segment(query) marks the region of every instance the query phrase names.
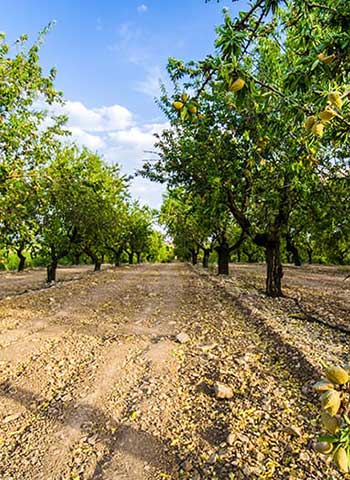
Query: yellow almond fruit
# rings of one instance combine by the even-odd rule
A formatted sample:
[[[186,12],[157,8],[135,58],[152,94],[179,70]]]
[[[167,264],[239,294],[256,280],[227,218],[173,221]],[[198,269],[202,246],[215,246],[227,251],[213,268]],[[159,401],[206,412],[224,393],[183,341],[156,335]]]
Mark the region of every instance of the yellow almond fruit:
[[[323,427],[330,433],[333,434],[337,433],[339,429],[339,423],[337,418],[333,416],[331,416],[328,412],[324,411],[326,412],[322,412],[321,419]]]
[[[333,458],[340,471],[344,473],[348,473],[349,471],[349,464],[348,457],[346,451],[343,447],[340,447],[335,453]]]
[[[190,112],[194,114],[195,113],[197,112],[197,107],[194,105],[189,105],[189,106],[188,108]]]
[[[311,130],[316,121],[316,117],[314,116],[310,116],[308,117],[307,117],[304,123],[304,126],[306,130]]]
[[[333,119],[337,114],[335,111],[329,108],[326,108],[324,111],[320,112],[320,117],[321,119],[324,123],[329,121]]]
[[[339,92],[332,92],[328,94],[328,99],[331,104],[335,106],[339,109],[341,108],[343,103],[340,95]]]
[[[230,86],[229,88],[232,92],[236,92],[244,88],[245,84],[245,81],[243,79],[239,78],[233,82]]]
[[[328,379],[329,380],[333,383],[337,384],[342,385],[348,382],[349,380],[349,375],[347,371],[341,367],[335,366],[331,367],[326,370],[326,375]]]
[[[339,409],[341,405],[341,400],[340,393],[337,391],[333,390],[329,390],[325,392],[320,396],[322,406],[331,416],[335,416],[338,412]]]
[[[333,54],[334,55],[329,55],[327,56],[322,53],[319,53],[317,57],[320,61],[326,64],[329,64],[333,62],[336,56]]]
[[[329,380],[323,379],[313,385],[313,389],[317,392],[322,392],[335,389],[334,388],[334,385]]]
[[[313,134],[317,136],[322,137],[324,132],[324,125],[321,123],[315,123],[312,127],[311,131],[312,131]]]
[[[177,110],[181,110],[183,108],[184,104],[182,102],[178,101],[174,101],[173,103],[173,107]]]
[[[330,454],[333,448],[333,445],[327,442],[317,442],[315,445],[315,450],[320,453],[325,455]]]
[[[323,61],[325,64],[329,64],[333,62],[335,60],[336,56],[337,55],[331,54],[333,55],[325,56]]]

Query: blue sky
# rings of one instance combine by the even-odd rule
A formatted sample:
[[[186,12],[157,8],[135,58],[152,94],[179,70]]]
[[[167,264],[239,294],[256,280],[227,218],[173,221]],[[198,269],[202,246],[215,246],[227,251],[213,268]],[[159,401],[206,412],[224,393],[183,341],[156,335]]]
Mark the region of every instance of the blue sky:
[[[39,31],[53,19],[57,24],[47,37],[41,53],[41,62],[45,69],[55,66],[58,72],[56,86],[63,91],[67,102],[64,108],[71,118],[69,125],[76,140],[101,153],[108,161],[121,163],[124,172],[130,173],[141,166],[143,158],[147,156],[144,151],[152,148],[153,133],[162,129],[166,120],[153,101],[159,90],[159,79],[166,79],[165,67],[169,56],[186,60],[199,59],[212,51],[216,25],[221,24],[223,7],[229,7],[234,14],[238,6],[244,10],[245,0],[233,3],[228,0],[218,3],[214,0],[207,4],[202,0],[84,0],[15,0],[1,0],[1,30],[6,33],[9,41],[14,41],[20,34],[27,33],[33,40]],[[152,184],[138,177],[131,187],[133,195],[154,207],[160,205],[162,189],[158,184]]]

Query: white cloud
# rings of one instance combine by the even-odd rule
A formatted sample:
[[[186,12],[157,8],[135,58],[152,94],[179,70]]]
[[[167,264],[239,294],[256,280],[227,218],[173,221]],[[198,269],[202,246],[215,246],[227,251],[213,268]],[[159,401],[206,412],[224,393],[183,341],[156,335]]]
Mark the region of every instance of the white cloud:
[[[67,126],[72,135],[68,139],[99,153],[104,157],[107,162],[120,164],[124,173],[133,174],[142,167],[144,160],[156,157],[152,152],[155,150],[154,144],[156,140],[154,134],[160,132],[169,126],[168,122],[160,123],[146,123],[138,122],[131,112],[126,108],[120,105],[115,105],[90,108],[78,101],[67,101],[64,106],[55,106],[53,113],[57,114],[66,113],[70,117]],[[140,199],[141,203],[146,203],[155,208],[159,207],[164,188],[158,184],[152,183],[140,177],[136,177],[133,181],[130,190],[134,197]]]
[[[78,101],[67,101],[63,108],[63,113],[66,113],[69,117],[69,126],[78,127],[91,132],[99,132],[117,130],[128,128],[132,123],[132,113],[127,109],[119,105],[112,105],[112,106],[89,109],[82,103]]]
[[[161,205],[162,201],[162,196],[166,189],[166,185],[152,182],[144,178],[138,176],[132,180],[130,187],[130,191],[133,197],[134,198],[140,200],[141,203],[149,205],[151,208],[155,208],[159,209]]]
[[[152,153],[155,149],[154,145],[156,140],[154,134],[159,132],[168,126],[168,123],[162,123],[158,124],[152,124],[136,125],[128,129],[121,131],[108,133],[108,140],[106,140],[107,147],[104,152],[105,157],[107,161],[122,163],[124,170],[128,173],[133,173],[142,167],[143,162],[147,159],[154,157]]]
[[[160,66],[155,66],[148,69],[146,73],[146,77],[145,80],[136,83],[135,90],[141,93],[143,93],[152,97],[158,97],[160,94],[160,83],[162,80],[162,72]]]
[[[78,127],[68,127],[72,135],[69,139],[71,138],[76,141],[79,145],[88,147],[89,149],[94,150],[102,149],[106,147],[106,145],[103,139],[97,135],[90,134],[82,129]]]
[[[149,10],[148,9],[147,5],[143,4],[142,4],[138,6],[137,9],[138,13],[143,14],[141,13],[145,13]]]
[[[154,138],[152,134],[144,131],[138,127],[132,127],[131,129],[111,133],[109,136],[113,141],[118,143],[125,144],[133,146],[136,145],[142,147],[147,147],[153,144]]]
[[[108,135],[110,139],[114,145],[122,145],[130,149],[142,149],[142,151],[152,151],[154,148],[154,144],[156,140],[155,135],[156,133],[160,133],[163,129],[167,128],[169,124],[167,123],[160,123],[156,124],[146,124],[138,126],[134,126],[128,129],[123,130],[116,132],[110,132]]]

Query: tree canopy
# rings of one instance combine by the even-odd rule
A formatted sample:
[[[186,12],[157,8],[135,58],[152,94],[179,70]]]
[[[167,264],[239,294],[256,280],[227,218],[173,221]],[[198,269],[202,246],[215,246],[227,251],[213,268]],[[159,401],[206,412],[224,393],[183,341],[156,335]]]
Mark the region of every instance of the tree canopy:
[[[56,73],[53,68],[47,75],[43,72],[39,59],[40,47],[51,25],[40,33],[35,44],[28,45],[28,38],[24,35],[18,40],[13,48],[7,43],[4,34],[0,36],[0,242],[0,248],[18,253],[20,271],[24,268],[27,254],[40,257],[47,266],[48,282],[55,281],[58,262],[65,257],[85,255],[95,264],[95,270],[99,270],[104,257],[112,257],[118,265],[122,255],[129,247],[139,262],[142,255],[147,253],[154,229],[152,212],[147,208],[131,202],[127,179],[122,175],[118,163],[107,164],[99,154],[84,147],[78,148],[69,138],[69,131],[65,125],[67,118],[62,115],[53,115],[51,106],[64,103],[63,94],[56,90],[54,83]]]
[[[181,186],[193,194],[203,197],[220,189],[224,204],[243,234],[265,250],[267,265],[266,292],[273,297],[282,295],[281,281],[283,274],[281,259],[281,244],[295,228],[292,222],[318,198],[322,212],[330,211],[334,204],[341,205],[348,196],[348,108],[349,47],[350,37],[348,25],[350,5],[345,1],[315,3],[307,1],[280,2],[276,1],[258,1],[253,3],[251,9],[234,18],[224,9],[224,22],[217,29],[215,54],[198,61],[185,62],[170,57],[167,70],[174,89],[168,94],[164,88],[159,104],[170,120],[171,126],[159,136],[156,144],[159,154],[158,158],[145,163],[142,174],[156,181],[167,181],[171,188]],[[335,193],[334,185],[339,196],[333,196],[323,203],[324,193],[330,189]],[[309,215],[306,220],[310,225],[313,217]]]

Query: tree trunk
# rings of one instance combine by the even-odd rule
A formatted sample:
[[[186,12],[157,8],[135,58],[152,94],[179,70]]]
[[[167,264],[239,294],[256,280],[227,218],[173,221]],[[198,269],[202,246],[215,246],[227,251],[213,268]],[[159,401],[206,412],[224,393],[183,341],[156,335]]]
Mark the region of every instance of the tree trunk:
[[[203,249],[203,257],[202,264],[203,268],[208,268],[209,264],[210,249]]]
[[[293,257],[293,261],[295,266],[302,266],[302,264],[299,253],[298,249],[295,246],[295,249],[292,255]]]
[[[136,252],[137,262],[139,265],[141,262],[141,253],[140,252]]]
[[[23,250],[18,248],[17,253],[19,259],[18,272],[22,272],[24,270],[25,266],[26,258],[23,254]]]
[[[241,261],[241,249],[238,249],[237,252],[237,260],[239,264]]]
[[[197,265],[198,261],[198,253],[195,249],[191,249],[191,257],[192,265]]]
[[[218,255],[218,274],[221,275],[228,275],[229,273],[229,269],[230,251],[229,246],[227,242],[225,242],[221,244],[216,248]]]
[[[75,253],[74,259],[74,263],[75,265],[79,265],[80,263],[80,255],[78,252],[76,255]]]
[[[295,266],[300,266],[302,265],[298,249],[294,243],[292,239],[289,235],[287,235],[286,242],[286,247],[288,251],[292,256],[293,262]]]
[[[116,252],[114,256],[114,259],[115,267],[119,267],[121,263],[121,254],[120,252]]]
[[[283,276],[283,270],[280,257],[280,243],[279,239],[275,240],[269,240],[265,248],[266,250],[267,273],[266,284],[266,294],[269,296],[274,298],[283,296],[282,289],[281,281]]]
[[[101,270],[102,260],[103,259],[99,259],[97,255],[94,251],[89,248],[91,247],[86,247],[84,250],[84,251],[90,258],[91,259],[93,264],[94,264],[94,271],[97,272]]]
[[[133,262],[134,252],[130,252],[129,254],[128,252],[128,261],[130,265],[134,263]]]
[[[307,248],[308,262],[310,264],[314,263],[313,262],[312,256],[313,250],[311,248]]]
[[[51,262],[47,267],[47,283],[52,283],[56,281],[56,274],[58,263],[58,258],[56,257],[52,257]]]

